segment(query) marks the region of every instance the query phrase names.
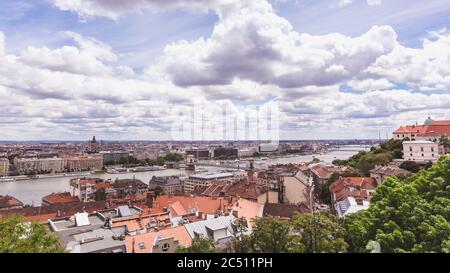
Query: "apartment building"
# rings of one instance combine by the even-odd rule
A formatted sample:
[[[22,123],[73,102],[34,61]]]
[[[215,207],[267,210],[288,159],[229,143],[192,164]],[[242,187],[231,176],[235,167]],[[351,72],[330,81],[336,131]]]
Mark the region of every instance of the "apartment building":
[[[84,171],[97,171],[102,169],[103,167],[103,157],[101,156],[78,156],[76,157],[69,157],[64,159],[65,163],[65,169],[66,169],[73,172]]]
[[[64,161],[60,158],[14,158],[14,165],[19,173],[23,174],[30,173],[50,172],[51,173],[62,172],[64,168]]]
[[[444,148],[436,142],[428,141],[404,141],[403,144],[404,160],[409,161],[413,161],[421,163],[425,163],[430,161],[435,163],[440,157],[440,156],[444,154]]]
[[[186,194],[190,194],[194,192],[195,188],[200,187],[209,186],[211,185],[213,181],[228,181],[232,182],[234,178],[234,174],[230,173],[201,173],[199,174],[194,174],[188,177],[188,179],[184,180],[183,185],[184,183],[184,193]]]
[[[5,158],[0,158],[0,176],[8,176],[9,172],[9,160]]]

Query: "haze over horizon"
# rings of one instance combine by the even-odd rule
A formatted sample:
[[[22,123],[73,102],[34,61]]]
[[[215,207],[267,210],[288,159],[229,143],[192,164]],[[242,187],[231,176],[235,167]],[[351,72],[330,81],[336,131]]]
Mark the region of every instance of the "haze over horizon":
[[[178,116],[173,113],[187,111],[192,105],[201,103],[209,111],[220,113],[224,107],[236,114],[250,107],[263,107],[271,102],[277,103],[280,110],[280,139],[373,139],[384,138],[400,125],[422,123],[429,116],[436,120],[450,120],[450,3],[445,0],[422,1],[418,0],[270,0],[241,1],[237,0],[119,0],[115,1],[93,0],[20,0],[16,1],[0,0],[0,141],[60,140],[87,141],[94,135],[99,139],[120,140],[171,140],[170,128]]]

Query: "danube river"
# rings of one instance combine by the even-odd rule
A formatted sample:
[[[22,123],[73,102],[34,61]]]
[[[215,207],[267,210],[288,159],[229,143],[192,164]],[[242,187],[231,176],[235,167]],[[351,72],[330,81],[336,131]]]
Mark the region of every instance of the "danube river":
[[[0,195],[8,195],[16,197],[25,204],[40,205],[42,197],[55,192],[59,192],[70,191],[70,177],[57,178],[52,178],[11,182],[0,182]],[[262,167],[275,164],[283,164],[309,162],[315,158],[330,164],[334,159],[346,159],[361,150],[367,149],[366,147],[358,146],[345,146],[341,150],[320,154],[282,157],[263,160],[255,160],[255,167]],[[147,184],[153,176],[185,176],[189,174],[183,169],[168,169],[161,171],[142,172],[134,173],[110,174],[96,174],[89,176],[105,179],[120,179],[133,178],[140,179]],[[220,167],[203,166],[199,168],[211,171],[224,169]],[[245,168],[243,163],[241,168]]]

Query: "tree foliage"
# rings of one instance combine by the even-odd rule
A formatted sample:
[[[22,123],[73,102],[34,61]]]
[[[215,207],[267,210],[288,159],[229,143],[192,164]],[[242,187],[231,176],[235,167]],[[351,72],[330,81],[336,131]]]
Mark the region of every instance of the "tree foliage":
[[[105,201],[107,197],[106,190],[103,188],[100,189],[95,192],[95,201]]]
[[[346,165],[353,168],[358,170],[360,176],[367,176],[371,173],[369,171],[374,168],[378,165],[386,165],[394,159],[399,159],[403,157],[403,148],[401,140],[396,140],[393,139],[381,144],[379,148],[372,147],[369,152],[365,151],[361,151],[355,155],[346,160],[337,160],[333,161],[333,164],[341,166]]]
[[[252,233],[239,236],[234,243],[233,252],[242,253],[303,253],[326,252],[330,253],[339,252],[345,252],[347,247],[345,240],[345,231],[339,222],[337,218],[327,213],[309,214],[304,214],[296,213],[291,221],[287,221],[272,217],[259,218],[255,220],[255,224],[252,229]]]
[[[404,161],[400,166],[400,168],[407,170],[413,173],[417,173],[421,169],[420,165],[413,161]]]
[[[388,178],[377,190],[372,196],[370,209],[345,217],[345,227],[347,231],[347,240],[350,246],[350,250],[356,252],[365,252],[367,244],[371,241],[375,241],[380,244],[382,252],[449,252],[450,232],[450,157],[442,157],[439,162],[427,170],[423,170],[402,180],[396,177]]]
[[[345,229],[340,224],[338,218],[330,214],[326,213],[304,214],[296,213],[292,220],[292,226],[295,233],[299,235],[299,241],[303,253],[334,253],[345,252],[348,246],[345,240]]]
[[[178,247],[176,251],[176,253],[215,253],[219,251],[215,248],[213,240],[208,237],[201,237],[193,239],[192,243],[190,247]]]
[[[60,253],[65,252],[64,248],[60,244],[58,239],[55,235],[50,233],[42,224],[35,222],[25,222],[21,216],[13,216],[0,220],[0,253]]]

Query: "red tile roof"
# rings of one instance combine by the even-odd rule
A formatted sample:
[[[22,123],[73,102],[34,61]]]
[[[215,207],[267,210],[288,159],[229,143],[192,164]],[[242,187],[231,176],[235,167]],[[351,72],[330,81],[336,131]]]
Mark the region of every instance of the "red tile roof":
[[[0,209],[7,209],[9,208],[23,206],[23,203],[19,200],[11,196],[5,195],[7,196],[0,195]]]
[[[355,199],[359,199],[370,200],[370,196],[369,195],[368,190],[373,190],[377,187],[377,183],[375,179],[370,177],[347,177],[343,178],[341,177],[331,184],[329,188],[331,192],[335,194],[335,201],[340,201],[345,199],[349,197],[355,197]]]
[[[8,217],[14,215],[20,215],[24,216],[26,220],[31,221],[47,221],[48,219],[71,216],[78,212],[82,212],[84,211],[90,213],[97,211],[115,207],[115,205],[104,201],[100,201],[98,202],[90,202],[86,203],[78,202],[67,203],[53,204],[48,206],[34,207],[25,207],[20,209],[16,209],[0,210],[0,219],[3,217]]]
[[[228,206],[228,200],[221,198],[216,198],[200,196],[172,196],[165,195],[161,196],[158,196],[154,202],[154,208],[169,208],[169,205],[179,202],[182,206],[187,212],[194,210],[192,209],[197,209],[204,214],[215,214],[219,211],[223,210],[223,207],[221,210],[221,205],[226,209]]]
[[[155,241],[158,236],[162,238],[168,238],[172,237],[179,242],[179,246],[187,247],[192,244],[192,240],[189,234],[184,226],[177,227],[166,229],[156,232],[152,232],[144,234],[134,236],[126,237],[125,242],[127,253],[132,253],[134,250],[134,253],[152,253]],[[143,248],[141,248],[139,244],[143,244]]]
[[[419,136],[440,136],[445,135],[449,136],[450,134],[450,121],[434,121],[432,125],[414,125],[402,126],[395,131],[394,134],[414,133],[418,135]]]
[[[421,133],[424,129],[425,126],[417,125],[409,125],[405,126],[402,126],[399,128],[394,132],[395,134],[408,133]]]
[[[74,196],[71,195],[70,192],[64,192],[62,193],[53,193],[42,198],[42,201],[48,204],[52,204],[67,203],[76,202],[80,201],[78,197]]]
[[[333,173],[344,173],[350,171],[350,168],[349,168],[345,166],[324,166],[320,164],[311,167],[311,171],[318,177],[321,179],[329,179]]]
[[[435,137],[446,136],[450,136],[450,125],[431,125],[427,126],[424,126],[424,128],[419,134],[419,136],[430,136]]]
[[[450,125],[450,120],[443,120],[439,121],[434,121],[433,120],[432,125]]]

